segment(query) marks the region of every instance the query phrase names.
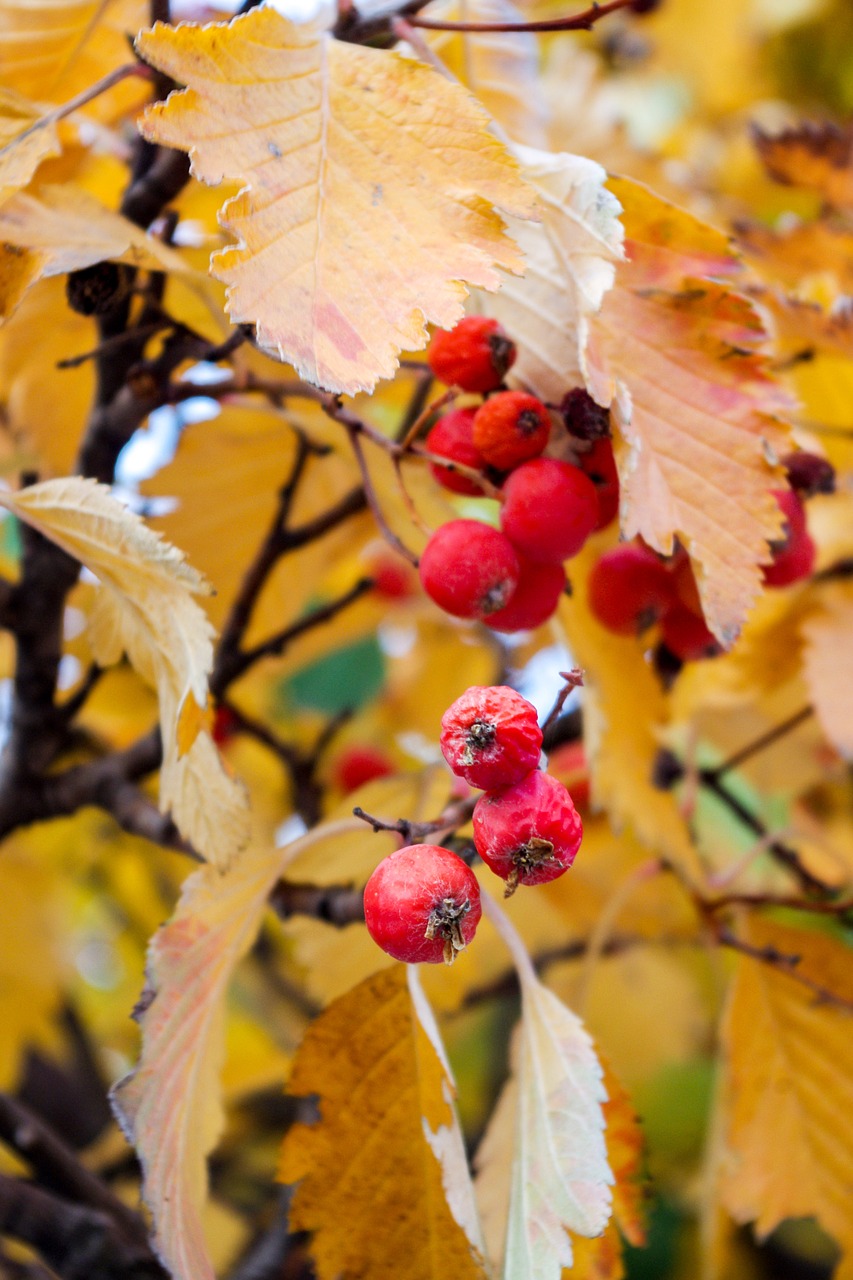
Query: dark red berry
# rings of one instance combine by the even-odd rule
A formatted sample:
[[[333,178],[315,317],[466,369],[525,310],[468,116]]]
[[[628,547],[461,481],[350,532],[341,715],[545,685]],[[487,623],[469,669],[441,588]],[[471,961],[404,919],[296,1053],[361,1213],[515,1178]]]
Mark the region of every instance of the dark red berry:
[[[459,519],[444,524],[431,537],[420,559],[419,572],[424,591],[446,612],[457,617],[483,619],[507,605],[518,584],[520,568],[518,558],[509,540],[496,529],[479,521]]]
[[[599,506],[599,516],[596,531],[606,527],[618,516],[620,492],[618,472],[613,451],[612,442],[608,439],[601,439],[596,441],[592,448],[578,457],[578,464],[582,470],[592,481],[596,489]]]
[[[388,955],[407,963],[451,963],[472,939],[481,916],[480,890],[476,876],[463,860],[451,851],[440,846],[422,844],[402,848],[389,855],[376,868],[365,887],[364,898],[365,921],[371,937]]]
[[[520,574],[518,585],[506,607],[488,616],[487,623],[492,629],[504,632],[515,632],[534,629],[552,617],[568,582],[562,565],[537,563],[519,554]]]
[[[558,460],[539,458],[523,464],[509,476],[504,487],[505,499],[501,512],[501,528],[520,553],[537,562],[560,563],[578,552],[599,521],[599,505],[594,484],[579,468]]]
[[[834,493],[836,485],[836,476],[835,469],[829,460],[807,451],[801,450],[790,454],[781,460],[786,469],[788,481],[791,487],[802,497]]]
[[[807,530],[805,509],[799,496],[792,490],[773,491],[777,501],[785,516],[785,525],[782,538],[777,542],[771,544],[772,562],[762,567],[765,585],[776,587],[790,585],[811,575],[816,557],[816,547]]]
[[[339,789],[348,794],[371,781],[395,773],[395,764],[383,749],[367,744],[351,744],[338,755],[334,765],[334,780]]]
[[[415,590],[413,569],[400,558],[392,554],[377,555],[370,564],[369,573],[374,585],[373,589],[379,596],[390,600],[403,599],[412,595]]]
[[[437,330],[433,336],[427,352],[427,360],[434,375],[448,386],[459,386],[463,391],[483,393],[498,389],[516,357],[516,348],[495,320],[480,316],[464,317],[451,331]]]
[[[593,567],[588,580],[588,597],[591,613],[606,630],[622,635],[637,635],[651,625],[674,603],[674,588],[669,574],[664,565],[650,549],[641,544],[627,543],[619,546],[604,554]]]
[[[582,839],[582,822],[566,789],[559,781],[545,773],[534,771],[517,784],[485,795],[476,804],[473,817],[474,839],[478,853],[491,870],[507,881],[506,896],[511,896],[518,884],[534,885],[552,880],[563,874],[573,863]]]
[[[225,705],[221,705],[216,708],[211,733],[214,743],[221,748],[228,744],[236,734],[239,726],[238,720],[231,708]]]
[[[700,618],[705,619],[697,584],[690,557],[685,550],[680,549],[669,566],[675,593],[679,604]]]
[[[560,412],[563,417],[566,427],[570,434],[582,440],[591,441],[610,436],[610,411],[597,404],[583,388],[574,388],[565,395],[560,405]]]
[[[544,404],[536,397],[520,391],[504,391],[493,396],[477,409],[473,425],[474,445],[487,463],[502,471],[508,471],[525,461],[539,456],[548,443],[551,427],[550,417]]]
[[[701,616],[692,611],[679,602],[667,611],[662,622],[662,640],[669,652],[683,662],[693,661],[715,656],[721,652],[721,647]]]
[[[443,714],[440,741],[442,753],[453,772],[473,786],[487,790],[506,786],[521,779],[538,765],[542,740],[536,709],[516,691],[506,686],[473,686],[458,698]]]
[[[439,418],[426,437],[425,446],[429,452],[477,470],[482,470],[486,463],[473,442],[473,425],[476,408],[462,408],[453,410]],[[435,478],[444,488],[459,494],[473,496],[482,495],[482,487],[470,478],[448,468],[433,463],[430,468]]]
[[[587,808],[590,802],[590,782],[588,762],[583,742],[579,739],[559,744],[548,756],[548,772],[566,787],[576,808]]]

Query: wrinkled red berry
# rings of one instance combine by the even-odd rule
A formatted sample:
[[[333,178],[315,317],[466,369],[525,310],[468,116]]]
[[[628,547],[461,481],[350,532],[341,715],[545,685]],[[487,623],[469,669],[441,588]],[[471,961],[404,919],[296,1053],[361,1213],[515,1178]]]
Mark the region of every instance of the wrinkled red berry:
[[[808,577],[813,570],[816,557],[816,547],[807,530],[805,509],[799,496],[792,490],[773,491],[777,501],[785,516],[785,529],[779,542],[771,544],[773,558],[771,564],[763,566],[763,576],[765,584],[772,587],[780,587],[792,584]]]
[[[476,804],[473,817],[474,839],[478,853],[491,870],[507,881],[506,896],[511,896],[518,884],[534,885],[552,880],[563,874],[573,863],[582,840],[582,821],[565,787],[559,781],[545,773],[534,771],[517,784],[485,795]]]
[[[578,463],[581,469],[592,481],[595,486],[599,505],[599,516],[595,529],[600,530],[608,526],[618,515],[620,494],[619,479],[611,439],[601,439],[596,441],[591,450],[579,456]]]
[[[519,570],[518,558],[509,540],[496,529],[477,520],[458,519],[441,526],[431,537],[420,559],[419,574],[424,589],[431,599],[452,616],[483,619],[507,605],[518,584]]]
[[[520,574],[518,585],[509,602],[504,608],[490,615],[486,620],[489,627],[502,632],[515,632],[534,629],[552,617],[567,584],[567,579],[562,565],[536,563],[519,554]]]
[[[366,744],[354,744],[341,751],[334,764],[334,780],[338,788],[347,794],[375,779],[390,775],[395,772],[394,762],[382,749]]]
[[[835,491],[836,483],[835,469],[829,460],[808,451],[802,450],[787,455],[782,461],[782,465],[786,467],[788,482],[793,489],[804,498],[818,494],[830,494]]]
[[[579,468],[558,460],[539,458],[520,465],[508,478],[504,487],[505,499],[501,512],[501,527],[514,546],[531,560],[547,563],[560,563],[579,552],[599,520],[599,505],[594,484]]]
[[[563,417],[568,432],[577,438],[588,441],[598,440],[610,436],[610,415],[609,410],[601,406],[582,388],[573,388],[564,397],[560,405],[560,412]]]
[[[667,611],[662,622],[662,637],[664,645],[672,654],[683,662],[693,661],[715,656],[721,652],[721,647],[705,623],[704,618],[683,605],[678,603]]]
[[[521,779],[538,765],[542,740],[536,709],[516,691],[506,686],[472,686],[444,712],[441,723],[440,746],[446,761],[455,774],[476,787],[488,790],[506,786]]]
[[[422,844],[402,848],[389,855],[376,868],[365,887],[364,898],[365,921],[371,937],[388,955],[407,963],[451,963],[455,957],[472,939],[481,915],[480,889],[476,876],[463,860],[451,851],[439,846]]]
[[[674,601],[674,588],[669,574],[664,565],[650,549],[641,544],[629,543],[620,545],[603,555],[593,567],[588,580],[588,599],[592,614],[606,630],[622,635],[637,635],[662,616]]]
[[[510,470],[525,461],[540,456],[548,442],[551,428],[550,417],[544,404],[535,396],[515,390],[497,393],[476,410],[473,425],[473,438],[475,446],[487,463],[502,471]]]
[[[434,334],[427,351],[428,364],[434,375],[448,386],[459,386],[463,391],[483,393],[498,389],[516,357],[516,348],[495,319],[480,316],[466,316],[451,330],[438,330]]]
[[[426,437],[425,446],[429,452],[481,471],[486,463],[473,442],[473,425],[476,408],[462,408],[453,410],[439,418]],[[459,494],[473,496],[482,495],[482,487],[473,480],[448,468],[432,463],[431,470],[434,477],[444,488]]]

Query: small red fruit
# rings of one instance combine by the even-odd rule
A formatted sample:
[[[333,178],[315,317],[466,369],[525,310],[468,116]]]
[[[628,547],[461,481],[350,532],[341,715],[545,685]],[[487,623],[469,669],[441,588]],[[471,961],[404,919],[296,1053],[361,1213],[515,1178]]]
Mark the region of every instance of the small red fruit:
[[[414,591],[414,573],[410,566],[400,558],[392,554],[384,555],[380,554],[374,557],[370,564],[369,575],[373,581],[373,588],[377,595],[389,600],[403,599],[412,595]]]
[[[590,801],[590,786],[589,767],[583,743],[580,739],[560,743],[548,756],[548,773],[562,783],[568,790],[573,802],[577,808],[588,808]]]
[[[534,629],[552,617],[567,584],[567,579],[562,565],[536,563],[519,554],[520,574],[518,587],[504,608],[488,616],[487,623],[492,629],[504,632],[515,632]]]
[[[506,605],[517,587],[519,578],[519,561],[511,543],[501,532],[477,520],[457,519],[442,525],[431,537],[420,559],[419,574],[424,589],[431,599],[452,616],[483,619]]]
[[[504,391],[493,396],[477,409],[474,417],[473,430],[474,445],[486,462],[502,471],[510,470],[525,461],[539,456],[547,445],[551,428],[550,417],[544,404],[536,397],[520,391]]]
[[[375,779],[390,775],[395,772],[394,763],[386,753],[379,748],[366,744],[353,744],[342,751],[335,762],[334,769],[334,780],[338,788],[347,794]]]
[[[674,603],[674,589],[670,576],[662,562],[645,545],[630,543],[620,545],[603,555],[593,567],[588,580],[588,598],[591,611],[600,624],[611,632],[622,635],[637,635],[656,621]]]
[[[486,463],[473,442],[473,426],[476,408],[462,408],[453,410],[438,419],[426,437],[425,446],[429,452],[477,470],[482,470]],[[433,463],[431,469],[433,476],[445,489],[462,495],[482,496],[482,487],[473,480],[450,469]]]
[[[699,660],[715,656],[721,652],[721,647],[701,616],[680,603],[667,611],[662,621],[662,639],[668,650],[683,662]]]
[[[516,357],[516,347],[495,320],[481,316],[469,316],[463,318],[451,331],[439,330],[434,333],[427,352],[428,364],[434,375],[448,386],[459,386],[463,391],[483,393],[498,389]]]
[[[680,605],[687,609],[698,617],[704,619],[704,615],[698,588],[690,557],[686,551],[681,549],[676,555],[669,567],[676,596]]]
[[[598,439],[590,451],[579,456],[578,464],[582,470],[592,481],[596,489],[599,506],[599,517],[595,529],[600,530],[608,526],[618,514],[620,493],[619,478],[612,447],[612,442],[608,439]]]
[[[517,784],[485,795],[478,801],[473,814],[474,840],[478,853],[491,870],[508,882],[505,896],[510,896],[519,884],[533,885],[553,880],[561,875],[572,865],[582,840],[582,821],[565,787],[553,777],[535,770]]]
[[[442,753],[453,772],[475,787],[491,790],[519,781],[538,765],[542,740],[536,709],[516,691],[506,686],[473,686],[458,698],[442,716],[440,742]]]
[[[237,718],[231,708],[221,704],[216,709],[213,720],[211,735],[215,744],[220,748],[224,747],[231,741],[238,731],[239,723]]]
[[[610,436],[610,415],[609,410],[601,406],[583,389],[578,387],[571,390],[565,395],[560,405],[560,412],[563,417],[568,433],[580,439],[590,441]]]
[[[835,469],[830,461],[809,451],[801,450],[789,454],[781,460],[786,469],[788,481],[792,489],[803,497],[834,493],[836,486],[836,476]]]
[[[507,537],[522,554],[537,562],[559,564],[579,551],[599,520],[599,505],[594,484],[579,468],[558,460],[539,458],[523,464],[509,476],[504,487],[505,499],[501,512],[501,526]]]
[[[480,890],[476,876],[463,860],[451,851],[440,846],[423,844],[400,848],[380,862],[368,881],[364,894],[365,921],[371,937],[388,955],[407,963],[451,963],[472,939],[481,916]]]
[[[816,547],[807,530],[805,509],[799,496],[792,490],[774,491],[774,495],[786,518],[783,538],[777,543],[771,544],[773,559],[769,565],[763,566],[763,576],[765,584],[772,587],[787,586],[808,577],[812,573],[816,557]]]

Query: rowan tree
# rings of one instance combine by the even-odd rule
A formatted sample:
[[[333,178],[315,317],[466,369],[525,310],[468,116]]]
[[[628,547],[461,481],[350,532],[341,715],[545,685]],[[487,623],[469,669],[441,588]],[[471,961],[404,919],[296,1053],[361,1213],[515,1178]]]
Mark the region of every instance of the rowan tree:
[[[843,0],[773,6],[759,0],[613,0],[568,14],[541,0],[438,0],[221,10],[187,0],[0,0],[0,510],[0,709],[0,1276],[12,1278],[517,1280],[853,1275],[853,779],[853,427],[853,154],[850,8]]]

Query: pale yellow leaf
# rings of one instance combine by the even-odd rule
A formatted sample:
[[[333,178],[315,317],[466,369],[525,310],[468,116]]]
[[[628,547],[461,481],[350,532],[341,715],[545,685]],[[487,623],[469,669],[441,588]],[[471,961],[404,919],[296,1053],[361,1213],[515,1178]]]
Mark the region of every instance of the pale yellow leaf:
[[[319,1120],[313,1125],[296,1124],[285,1138],[280,1177],[296,1186],[290,1217],[291,1228],[313,1232],[311,1251],[319,1280],[345,1276],[394,1276],[396,1280],[472,1280],[486,1276],[470,1181],[453,1103],[454,1089],[431,1014],[414,976],[408,985],[405,966],[397,965],[369,978],[330,1005],[310,1027],[295,1062],[288,1088],[293,1095],[318,1095]]]
[[[207,590],[205,582],[175,547],[165,542],[99,484],[78,477],[43,482],[13,494],[0,494],[0,503],[70,553],[96,575],[106,590],[100,593],[90,619],[90,639],[97,659],[105,666],[116,662],[125,651],[136,670],[158,691],[163,746],[159,802],[164,811],[170,811],[182,834],[206,857],[221,869],[242,846],[248,835],[248,804],[243,786],[228,774],[208,734],[201,732],[183,756],[179,753],[178,724],[188,698],[204,709],[208,701],[207,679],[213,660],[212,628],[194,596]]]
[[[38,126],[43,113],[42,108],[4,87],[0,92],[0,202],[27,185],[41,162],[48,157],[58,155],[61,150],[55,123]]]
[[[802,623],[801,632],[804,639],[803,670],[813,706],[827,738],[847,759],[853,758],[853,594],[845,584],[837,583],[823,588],[815,608]]]
[[[225,180],[245,183],[244,190],[222,208],[221,219],[239,244],[214,256],[212,270],[229,285],[229,312],[234,322],[254,321],[261,345],[295,366],[301,376],[331,390],[355,393],[394,373],[400,349],[416,350],[426,344],[426,320],[448,328],[461,316],[466,283],[494,290],[501,283],[496,267],[518,272],[523,263],[495,207],[522,217],[530,214],[535,198],[506,149],[487,131],[487,115],[467,92],[424,65],[389,52],[336,41],[313,24],[295,26],[270,7],[261,7],[221,25],[157,25],[136,42],[142,56],[189,88],[147,111],[141,126],[147,139],[189,151],[194,174],[212,186]],[[247,92],[244,66],[251,65],[251,93]]]

